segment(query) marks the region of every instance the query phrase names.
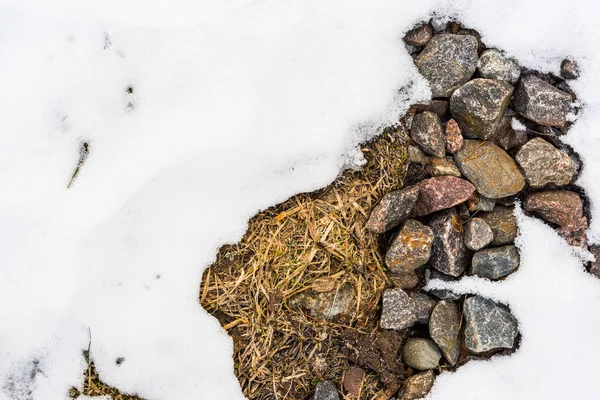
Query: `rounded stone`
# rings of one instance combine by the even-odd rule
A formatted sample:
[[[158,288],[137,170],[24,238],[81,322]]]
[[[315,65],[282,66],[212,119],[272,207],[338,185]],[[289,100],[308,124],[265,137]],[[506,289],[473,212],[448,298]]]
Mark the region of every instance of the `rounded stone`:
[[[513,243],[518,233],[518,228],[516,218],[514,214],[514,209],[508,207],[498,206],[491,211],[479,214],[479,217],[485,220],[491,228],[494,235],[494,238],[491,244],[497,246]]]
[[[572,159],[564,152],[558,149],[544,139],[537,137],[527,142],[517,153],[515,157],[516,160],[523,170],[526,178],[529,185],[535,188],[542,187],[549,183],[561,186],[570,183],[576,171],[576,166]]]
[[[478,63],[478,69],[480,74],[483,78],[496,79],[505,81],[512,84],[516,83],[519,78],[521,69],[517,61],[513,58],[506,57],[501,51],[494,49],[490,49],[483,52],[480,57]]]
[[[434,238],[433,233],[430,228],[413,219],[409,219],[398,233],[386,255],[385,261],[387,266],[394,272],[403,273],[409,273],[428,262],[431,252],[432,243]]]
[[[382,233],[395,227],[402,223],[409,217],[418,198],[419,190],[417,186],[410,187],[391,192],[386,194],[372,211],[365,228],[373,232]]]
[[[473,255],[472,264],[472,274],[481,277],[494,280],[504,277],[515,271],[519,267],[520,259],[517,248],[513,245],[507,245],[509,246],[497,247],[478,251]]]
[[[464,239],[466,247],[471,250],[477,251],[487,246],[493,241],[494,235],[492,230],[485,220],[478,218],[472,218],[465,224],[464,235]]]
[[[411,30],[406,34],[404,39],[407,44],[412,46],[419,47],[425,46],[432,37],[433,35],[433,28],[428,24],[424,24],[420,26]]]
[[[413,119],[410,131],[410,136],[419,147],[426,153],[438,157],[443,157],[445,153],[445,138],[440,119],[435,113],[426,111],[416,115]]]
[[[334,383],[327,381],[317,383],[316,387],[315,392],[311,400],[339,400],[339,395],[336,387]]]
[[[561,63],[560,72],[561,76],[565,79],[569,79],[570,80],[579,78],[580,72],[579,73],[579,68],[576,62],[573,61],[568,59],[564,59]]]
[[[409,367],[420,370],[430,370],[438,367],[442,354],[438,347],[432,340],[420,338],[411,338],[406,341],[402,350],[402,353],[404,361]]]
[[[441,300],[432,311],[429,323],[429,331],[431,337],[441,350],[446,360],[453,366],[457,363],[460,352],[459,332],[460,328],[460,314],[456,303],[449,301]]]
[[[528,75],[522,77],[514,95],[514,102],[515,110],[524,117],[540,125],[546,126],[565,127],[567,120],[567,116],[572,110],[571,104],[573,99],[571,95],[553,86],[539,78],[533,75]]]

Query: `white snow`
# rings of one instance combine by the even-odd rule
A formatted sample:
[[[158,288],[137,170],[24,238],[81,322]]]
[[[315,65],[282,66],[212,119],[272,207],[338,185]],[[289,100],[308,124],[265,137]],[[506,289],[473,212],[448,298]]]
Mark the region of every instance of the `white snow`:
[[[376,127],[397,117],[403,107],[429,95],[401,42],[402,33],[434,11],[456,16],[483,34],[483,40],[502,49],[528,67],[557,72],[561,59],[568,55],[580,63],[582,75],[573,85],[586,109],[567,139],[587,163],[580,180],[593,200],[591,238],[600,241],[599,177],[600,123],[600,77],[593,72],[600,69],[598,4],[587,1],[427,1],[208,0],[32,1],[0,1],[0,180],[5,188],[0,205],[0,399],[65,399],[70,386],[80,386],[85,363],[81,354],[91,340],[91,355],[104,381],[126,392],[136,392],[149,399],[243,399],[234,375],[229,338],[197,303],[200,276],[220,245],[239,240],[251,215],[298,192],[312,190],[330,183],[343,166],[358,162],[355,145],[376,133]],[[536,399],[591,398],[596,386],[592,374],[600,344],[600,322],[595,314],[600,301],[600,284],[585,274],[573,252],[540,222],[524,220],[520,242],[524,252],[521,270],[501,285],[466,280],[459,285],[466,292],[476,291],[508,303],[522,323],[523,343],[517,355],[487,363],[472,363],[437,380],[431,399]],[[81,141],[90,142],[90,153],[71,189],[65,188],[77,163]]]
[[[525,131],[527,130],[526,126],[517,119],[513,117],[511,121],[511,126],[513,130],[520,131]]]

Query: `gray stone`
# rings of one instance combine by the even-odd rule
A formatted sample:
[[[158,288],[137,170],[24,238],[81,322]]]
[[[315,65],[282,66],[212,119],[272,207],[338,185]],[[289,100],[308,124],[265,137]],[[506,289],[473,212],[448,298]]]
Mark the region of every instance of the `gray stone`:
[[[434,342],[428,339],[418,338],[411,338],[406,341],[402,350],[402,353],[404,361],[409,367],[420,370],[427,370],[437,368],[442,355],[439,349]]]
[[[452,209],[437,214],[431,221],[429,225],[434,235],[434,238],[429,263],[432,267],[445,274],[456,277],[462,274],[468,263],[468,255],[467,250],[464,244],[463,235],[460,229],[457,230],[457,223],[460,227],[461,220],[456,211]]]
[[[431,229],[416,220],[410,219],[404,225],[394,240],[386,255],[385,261],[389,269],[397,273],[409,273],[427,262],[430,258],[432,245],[434,237]]]
[[[467,248],[475,251],[479,250],[487,246],[493,241],[494,235],[489,225],[482,218],[472,218],[465,224],[464,235],[464,241]]]
[[[475,192],[467,202],[467,207],[470,212],[481,211],[491,211],[495,208],[496,201],[495,199],[491,199],[481,195],[479,193]]]
[[[441,158],[435,157],[431,157],[428,164],[426,166],[426,172],[434,177],[443,176],[447,176],[462,177],[461,173],[451,157],[446,156]]]
[[[399,400],[415,400],[423,398],[428,394],[433,386],[435,378],[435,375],[432,370],[428,370],[408,377],[404,383],[399,396]]]
[[[428,156],[421,150],[416,146],[410,145],[408,147],[408,155],[409,161],[423,165],[426,165],[429,161],[429,156]]]
[[[525,177],[530,186],[537,188],[550,183],[560,186],[570,183],[576,171],[576,166],[572,159],[564,152],[556,148],[551,144],[541,138],[537,137],[529,141],[521,147],[515,158],[525,173]]]
[[[420,72],[428,80],[432,93],[432,97],[449,97],[456,88],[469,80],[476,70],[477,64],[477,49],[478,43],[475,37],[469,35],[437,34],[427,44],[421,53],[415,58],[415,63]]]
[[[477,276],[494,280],[498,279],[510,274],[518,268],[520,261],[518,250],[514,245],[508,245],[506,246],[480,250],[475,253],[472,260],[472,273]]]
[[[579,68],[576,62],[573,61],[568,59],[564,59],[561,64],[560,73],[563,78],[571,80],[573,79],[577,79],[580,75]]]
[[[494,246],[504,245],[513,243],[518,233],[518,230],[516,218],[514,214],[514,208],[510,207],[497,206],[493,211],[479,214],[479,217],[486,221],[494,234],[494,238],[491,244]]]
[[[407,44],[412,46],[419,47],[425,46],[432,37],[433,35],[433,28],[428,24],[424,24],[411,30],[406,34],[404,39]]]
[[[516,83],[519,78],[521,69],[517,61],[513,58],[506,57],[503,53],[495,49],[490,49],[483,52],[480,57],[478,63],[478,68],[480,75],[484,78],[502,80],[512,84]]]
[[[493,135],[510,101],[513,89],[511,85],[503,81],[492,79],[486,79],[478,78],[470,81],[456,89],[450,98],[450,112],[462,129],[462,135],[468,138],[486,139]]]
[[[427,292],[441,300],[458,300],[462,297],[460,295],[450,290],[446,289],[432,289]],[[442,273],[434,269],[430,269],[426,270],[426,279],[428,280],[438,279],[444,281],[454,281],[455,278]]]
[[[387,193],[373,210],[365,227],[372,232],[382,233],[395,227],[408,219],[418,198],[419,190],[417,186],[410,187]]]
[[[453,366],[457,363],[460,352],[459,334],[460,326],[460,316],[457,304],[449,301],[440,301],[436,306],[432,312],[429,323],[429,332],[431,337],[441,350],[447,361]]]
[[[468,350],[474,353],[481,353],[500,348],[512,348],[518,333],[518,323],[516,319],[509,311],[490,300],[479,296],[474,296],[465,300],[463,308],[463,313],[466,321],[465,336],[465,344]]]
[[[522,77],[518,86],[515,92],[514,101],[515,110],[526,118],[540,125],[547,126],[564,127],[567,121],[567,116],[572,110],[571,103],[573,98],[570,94],[560,90],[539,78],[533,75],[528,75]]]
[[[440,118],[433,112],[426,111],[416,115],[413,119],[410,131],[410,136],[419,147],[426,153],[438,157],[443,157],[445,153],[445,137]]]
[[[411,292],[410,296],[413,300],[415,304],[415,308],[417,316],[417,322],[423,324],[428,324],[431,313],[433,309],[436,305],[437,301],[431,297],[423,293],[415,292]]]
[[[312,400],[340,400],[339,395],[336,387],[334,383],[327,381],[317,383],[314,395],[313,394]]]
[[[383,291],[382,300],[382,313],[380,323],[381,329],[391,329],[400,330],[405,329],[413,325],[417,320],[417,314],[414,300],[409,297],[402,289],[387,289]]]

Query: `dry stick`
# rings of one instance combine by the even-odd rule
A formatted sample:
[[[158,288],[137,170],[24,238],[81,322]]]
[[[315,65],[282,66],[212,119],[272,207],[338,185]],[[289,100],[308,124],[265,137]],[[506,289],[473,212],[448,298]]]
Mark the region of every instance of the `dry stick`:
[[[78,174],[89,153],[89,145],[87,142],[83,142],[81,146],[80,147],[80,154],[78,162],[73,174],[72,175],[69,181],[67,188],[70,188],[71,186]]]

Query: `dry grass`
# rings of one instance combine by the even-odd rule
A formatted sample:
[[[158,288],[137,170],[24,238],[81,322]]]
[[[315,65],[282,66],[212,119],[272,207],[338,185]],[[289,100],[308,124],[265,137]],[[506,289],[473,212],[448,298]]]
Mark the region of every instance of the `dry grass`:
[[[377,325],[377,309],[381,292],[388,284],[377,236],[365,230],[364,226],[371,209],[385,193],[401,187],[406,167],[406,134],[402,128],[389,128],[375,141],[365,145],[363,152],[368,162],[358,171],[347,170],[334,184],[316,192],[297,195],[278,205],[259,213],[250,220],[248,230],[239,244],[223,246],[219,251],[216,262],[205,271],[200,293],[200,301],[203,307],[217,318],[233,339],[235,371],[247,399],[305,399],[313,390],[317,380],[328,379],[338,383],[349,366],[347,358],[343,357],[341,335],[348,331],[373,332]],[[315,297],[320,292],[338,288],[345,283],[351,284],[357,296],[351,311],[331,322],[314,316],[306,310],[290,306],[300,296]],[[360,398],[375,398],[383,386],[375,375],[367,375]]]
[[[116,389],[103,383],[96,371],[93,363],[91,363],[85,371],[82,392],[79,392],[76,388],[72,388],[69,393],[71,398],[78,398],[81,394],[89,396],[107,396],[113,400],[144,400],[136,395],[129,395],[121,393]]]

